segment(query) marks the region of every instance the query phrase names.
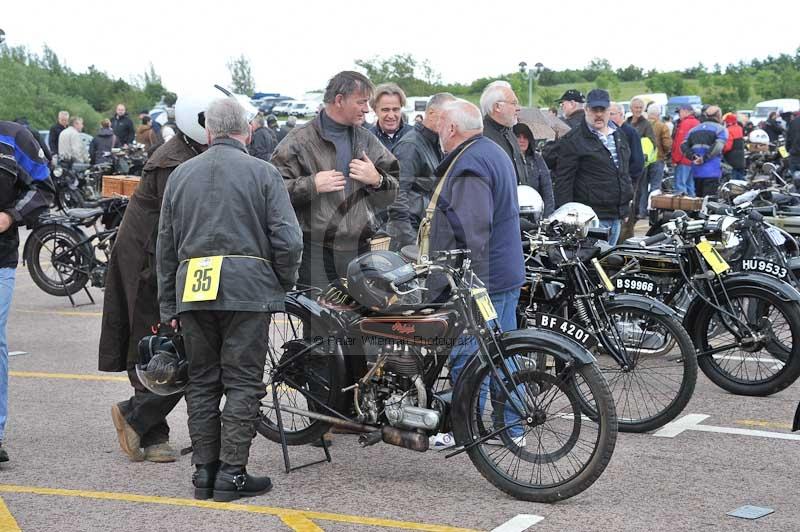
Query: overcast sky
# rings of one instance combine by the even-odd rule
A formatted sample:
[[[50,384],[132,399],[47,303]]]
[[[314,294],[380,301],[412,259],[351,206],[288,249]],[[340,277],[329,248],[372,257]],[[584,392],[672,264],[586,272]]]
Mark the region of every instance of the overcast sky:
[[[323,88],[331,74],[354,67],[355,59],[406,53],[429,61],[445,82],[463,82],[515,70],[520,61],[538,62],[555,69],[584,67],[593,57],[606,57],[616,69],[630,64],[659,70],[680,69],[702,62],[707,66],[794,52],[800,45],[800,35],[793,26],[800,17],[800,1],[683,0],[602,2],[597,0],[501,2],[427,1],[408,0],[403,2],[310,0],[242,1],[97,0],[65,1],[4,2],[0,24],[10,45],[25,45],[38,53],[46,42],[71,69],[82,71],[90,65],[127,80],[144,72],[151,62],[169,89],[179,93],[199,84],[230,83],[226,61],[243,53],[251,60],[257,91],[279,92],[297,97],[306,91]],[[736,40],[735,30],[745,30]],[[611,8],[605,15],[597,10]]]

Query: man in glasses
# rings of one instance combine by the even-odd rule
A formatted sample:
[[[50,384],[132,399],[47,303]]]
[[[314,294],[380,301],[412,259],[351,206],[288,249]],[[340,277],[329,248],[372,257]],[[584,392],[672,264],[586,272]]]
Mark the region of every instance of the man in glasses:
[[[508,82],[504,81],[494,81],[487,86],[480,97],[480,106],[483,117],[484,135],[499,145],[511,160],[515,169],[518,184],[527,182],[526,166],[514,134],[511,128],[518,123],[518,115],[521,109],[517,98]]]

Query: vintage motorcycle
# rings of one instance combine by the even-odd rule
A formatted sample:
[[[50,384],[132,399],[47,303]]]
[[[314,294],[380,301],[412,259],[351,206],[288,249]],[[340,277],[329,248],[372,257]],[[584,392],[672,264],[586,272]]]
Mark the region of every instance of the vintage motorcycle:
[[[468,249],[441,252],[412,264],[390,251],[372,251],[350,262],[346,283],[333,283],[323,294],[314,289],[289,293],[284,311],[271,314],[265,380],[267,395],[262,402],[258,432],[274,442],[282,443],[288,472],[287,445],[302,445],[318,441],[332,425],[362,433],[359,440],[364,447],[382,442],[418,451],[429,450],[429,436],[452,430],[457,445],[448,457],[466,452],[479,472],[498,488],[516,498],[536,502],[553,502],[569,498],[587,489],[602,473],[611,457],[616,442],[617,426],[613,398],[591,354],[571,338],[551,331],[535,329],[501,332],[495,320],[497,315],[484,286],[472,270]],[[456,346],[474,346],[473,356],[450,391],[440,390],[441,374],[451,351]],[[439,282],[448,294],[439,302],[425,302],[420,295]],[[559,361],[558,371],[549,372],[535,363],[540,356]]]
[[[529,252],[526,258],[527,283],[522,290],[518,314],[530,325],[558,330],[563,327],[594,353],[614,397],[620,431],[643,432],[659,428],[679,415],[692,397],[697,377],[697,363],[693,344],[676,313],[662,302],[633,292],[642,288],[642,279],[625,278],[617,290],[617,278],[608,277],[596,258],[607,247],[608,229],[589,227],[597,222],[596,214],[587,205],[567,203],[538,225],[537,231],[525,232]]]

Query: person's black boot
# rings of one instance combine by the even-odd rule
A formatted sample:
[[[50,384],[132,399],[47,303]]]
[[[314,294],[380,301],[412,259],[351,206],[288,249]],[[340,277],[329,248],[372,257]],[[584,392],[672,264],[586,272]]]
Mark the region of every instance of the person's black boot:
[[[0,462],[5,462],[9,461],[9,457],[6,450],[2,448],[2,442],[0,442]]]
[[[220,463],[219,460],[208,464],[196,464],[196,470],[192,476],[192,482],[195,487],[194,499],[205,500],[209,499],[213,496],[215,480]]]
[[[248,474],[244,466],[229,465],[222,462],[214,483],[213,498],[215,502],[229,502],[244,497],[249,497],[261,495],[267,493],[273,487],[269,477],[256,477]]]

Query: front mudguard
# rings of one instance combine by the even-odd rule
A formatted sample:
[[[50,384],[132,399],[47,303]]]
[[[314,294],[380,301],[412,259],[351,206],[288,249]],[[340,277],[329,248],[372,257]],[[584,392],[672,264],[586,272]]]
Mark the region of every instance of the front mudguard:
[[[713,288],[718,297],[723,297],[722,287],[729,289],[744,287],[766,295],[777,296],[782,300],[788,302],[800,302],[800,292],[791,285],[774,277],[759,272],[737,272],[726,275],[721,281],[718,277]],[[697,321],[699,312],[707,303],[697,295],[690,303],[683,321],[684,328],[693,336],[692,332]]]

